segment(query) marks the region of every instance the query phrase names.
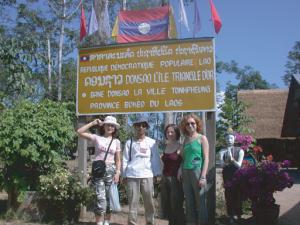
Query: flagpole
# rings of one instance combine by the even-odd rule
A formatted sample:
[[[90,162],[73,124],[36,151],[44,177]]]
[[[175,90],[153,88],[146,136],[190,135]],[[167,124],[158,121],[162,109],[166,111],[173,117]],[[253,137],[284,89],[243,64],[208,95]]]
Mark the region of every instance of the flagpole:
[[[180,21],[179,25],[180,24],[179,28],[180,40],[182,38],[181,29],[182,23],[183,22]],[[180,0],[178,0],[179,10],[180,13],[181,11],[181,7]],[[181,18],[179,19],[181,20]],[[181,16],[180,15],[180,17],[181,17]]]
[[[123,10],[126,10],[126,0],[123,0]]]
[[[198,0],[194,0],[194,20],[193,24],[194,22],[193,33],[193,38],[195,38],[196,30],[196,23],[195,25],[196,21],[196,9],[197,11],[196,7],[197,3],[196,1]]]

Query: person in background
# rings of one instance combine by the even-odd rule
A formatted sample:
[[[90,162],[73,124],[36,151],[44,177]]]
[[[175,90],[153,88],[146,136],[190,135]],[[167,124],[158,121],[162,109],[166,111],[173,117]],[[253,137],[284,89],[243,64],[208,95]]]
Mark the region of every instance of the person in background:
[[[134,137],[126,142],[123,154],[122,175],[127,185],[129,205],[128,225],[137,225],[137,215],[139,204],[140,192],[142,195],[145,211],[146,225],[154,225],[154,216],[155,212],[154,208],[153,195],[154,191],[153,184],[153,177],[160,176],[161,174],[161,162],[157,146],[156,141],[150,137],[146,136],[146,132],[149,127],[149,125],[146,118],[139,114],[133,122],[133,125],[135,133]]]
[[[180,153],[182,146],[179,142],[180,136],[180,131],[178,127],[174,124],[170,124],[165,127],[164,134],[166,141],[162,157],[163,165],[163,174],[161,182],[161,204],[164,218],[168,218],[169,225],[185,225],[185,218],[183,204],[184,198],[182,186],[182,182],[177,179],[178,170],[181,164],[182,160]]]
[[[234,146],[235,141],[235,137],[231,128],[229,130],[226,136],[226,142],[227,146],[219,151],[219,157],[220,163],[223,168],[222,174],[223,176],[223,182],[224,184],[232,179],[234,172],[241,168],[244,157],[244,150],[238,147]],[[228,217],[229,215],[230,223],[233,224],[239,221],[242,214],[242,200],[239,191],[232,190],[225,187],[225,198]]]
[[[121,149],[119,140],[115,138],[117,130],[120,126],[117,122],[116,118],[112,116],[108,116],[102,121],[97,119],[83,126],[76,131],[80,136],[93,142],[95,146],[95,160],[104,160],[107,150],[108,152],[105,162],[106,164],[106,171],[104,177],[98,178],[92,177],[92,184],[96,193],[96,200],[94,210],[97,225],[109,225],[109,223],[111,216],[110,200],[109,197],[110,187],[113,181],[117,183],[119,180],[121,163],[120,156]],[[89,128],[94,126],[98,126],[100,135],[92,134],[88,132]],[[104,214],[104,222],[100,220]]]
[[[184,193],[186,202],[186,221],[188,225],[203,225],[208,223],[208,216],[207,212],[205,192],[206,192],[206,177],[208,168],[209,156],[209,144],[206,136],[201,134],[202,128],[202,122],[199,117],[194,114],[190,114],[185,116],[182,120],[180,126],[181,131],[185,136],[183,147],[181,153],[183,160],[179,174],[178,173],[179,179],[182,175],[183,189]]]

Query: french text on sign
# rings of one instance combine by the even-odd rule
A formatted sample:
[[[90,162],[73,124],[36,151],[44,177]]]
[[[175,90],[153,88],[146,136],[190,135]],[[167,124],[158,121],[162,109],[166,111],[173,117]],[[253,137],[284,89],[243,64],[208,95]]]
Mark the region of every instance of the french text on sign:
[[[124,104],[124,108],[144,108],[145,104],[145,102],[143,101],[125,101]]]
[[[208,58],[203,58],[199,59],[199,65],[207,65],[211,64],[212,61],[210,57],[206,57]]]
[[[169,100],[165,100],[165,107],[178,107],[183,105],[183,103],[182,99],[171,99]]]
[[[155,100],[151,100],[149,101],[149,105],[152,109],[154,107],[158,107],[159,105],[159,101]]]
[[[150,95],[165,95],[166,93],[166,88],[150,88],[148,89],[147,90],[147,94]]]

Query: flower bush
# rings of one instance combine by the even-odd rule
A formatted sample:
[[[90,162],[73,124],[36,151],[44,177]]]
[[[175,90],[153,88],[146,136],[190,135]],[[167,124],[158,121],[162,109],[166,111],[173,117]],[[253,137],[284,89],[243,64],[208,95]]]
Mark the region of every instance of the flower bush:
[[[253,207],[264,206],[269,206],[274,204],[275,200],[273,194],[277,191],[283,191],[286,187],[290,188],[294,184],[292,179],[287,172],[282,169],[289,166],[289,161],[286,160],[281,163],[277,163],[272,161],[265,160],[254,165],[247,166],[236,171],[232,179],[225,183],[225,188],[237,188],[239,189],[243,199],[244,200],[250,199]]]
[[[263,151],[262,147],[257,145],[256,139],[254,138],[250,135],[245,135],[240,133],[236,133],[235,136],[235,141],[238,146],[245,151],[245,156],[252,156],[255,161],[256,162],[250,162],[246,160],[243,162],[243,166],[249,166],[256,163],[258,161],[259,161],[262,156]]]
[[[250,148],[254,141],[254,138],[250,135],[245,135],[238,133],[236,133],[235,136],[235,142],[239,144],[242,150],[243,149],[244,151],[248,151],[249,147]]]

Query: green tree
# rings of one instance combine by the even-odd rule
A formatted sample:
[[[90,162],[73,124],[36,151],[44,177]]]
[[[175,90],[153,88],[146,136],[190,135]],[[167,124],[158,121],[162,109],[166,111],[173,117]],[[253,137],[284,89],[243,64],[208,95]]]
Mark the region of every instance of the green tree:
[[[285,66],[286,69],[285,74],[282,78],[286,86],[287,84],[287,87],[290,83],[292,75],[299,74],[300,74],[300,41],[297,41],[293,47],[293,48],[288,54],[288,60]]]
[[[237,99],[237,92],[240,90],[245,90],[266,89],[277,88],[276,84],[271,84],[262,78],[261,74],[250,66],[246,66],[241,69],[235,61],[228,63],[218,61],[216,67],[217,73],[222,74],[220,73],[225,72],[235,74],[238,84],[234,85],[229,82],[226,87],[224,103],[219,108],[221,112],[219,115],[219,119],[217,122],[217,149],[225,145],[225,134],[230,126],[234,131],[242,133],[250,133],[253,131],[248,128],[248,126],[254,120],[247,116],[245,112],[247,105]]]
[[[221,111],[219,115],[219,119],[216,124],[217,128],[217,142],[216,146],[218,150],[225,145],[225,138],[228,128],[232,128],[235,131],[241,133],[250,133],[253,131],[247,127],[254,120],[246,115],[245,112],[247,106],[242,102],[237,100],[237,90],[238,90],[237,86],[230,83],[228,83],[226,88],[225,95],[224,103],[220,107]]]
[[[24,47],[32,40],[25,38],[22,41],[8,36],[2,35],[4,36],[0,36],[0,103],[4,105],[11,105],[15,101],[19,100],[29,95],[32,91],[29,81],[32,75],[32,71],[29,65],[31,63],[32,59],[30,55],[23,51]]]
[[[262,89],[266,89],[277,88],[277,85],[268,83],[265,79],[262,78],[262,76],[259,71],[256,70],[250,66],[246,66],[242,68],[239,67],[237,62],[233,61],[232,60],[229,64],[224,62],[220,61],[217,64],[217,73],[220,73],[225,72],[235,74],[238,81],[237,89],[242,90],[247,90]]]
[[[0,116],[0,161],[1,165],[0,180],[0,188],[8,192],[11,206],[17,206],[17,198],[25,191],[32,190],[36,190],[38,184],[39,176],[50,172],[54,166],[59,165],[65,150],[66,146],[72,142],[75,136],[73,124],[74,118],[74,111],[69,110],[72,106],[66,103],[56,103],[49,100],[36,104],[27,101],[23,101],[12,108],[3,110]]]

